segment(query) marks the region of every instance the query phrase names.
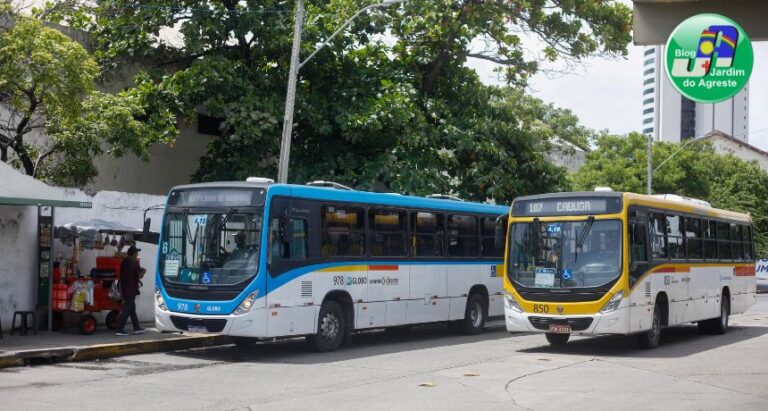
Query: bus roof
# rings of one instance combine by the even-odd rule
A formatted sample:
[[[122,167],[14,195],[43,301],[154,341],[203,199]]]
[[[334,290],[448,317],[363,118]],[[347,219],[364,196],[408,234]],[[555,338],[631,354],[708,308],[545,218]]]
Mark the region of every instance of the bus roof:
[[[387,206],[394,206],[467,212],[499,214],[506,214],[510,211],[508,206],[503,206],[479,203],[403,195],[395,193],[377,193],[353,190],[343,190],[327,187],[286,184],[254,183],[238,181],[230,182],[215,182],[183,185],[175,187],[170,191],[206,188],[266,188],[268,196],[283,195],[312,199],[372,204]]]
[[[601,191],[594,191],[592,192],[560,192],[518,197],[513,202],[529,200],[546,200],[568,198],[610,198],[614,199],[618,198],[622,198],[627,205],[631,204],[640,205],[666,210],[671,210],[695,214],[704,216],[722,218],[751,223],[751,216],[747,214],[714,208],[703,204],[699,201],[689,201],[682,198],[678,199],[664,198],[659,196],[639,194],[627,192]]]

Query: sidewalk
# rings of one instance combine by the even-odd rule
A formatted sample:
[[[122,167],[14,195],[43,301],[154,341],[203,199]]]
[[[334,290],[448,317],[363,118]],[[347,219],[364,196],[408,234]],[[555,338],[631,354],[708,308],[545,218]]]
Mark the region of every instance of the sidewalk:
[[[0,368],[56,362],[83,361],[127,355],[168,351],[228,344],[229,340],[227,336],[172,333],[160,333],[156,328],[147,328],[143,335],[115,336],[113,331],[98,328],[93,335],[81,335],[76,329],[53,332],[39,331],[36,336],[31,332],[24,336],[16,334],[10,335],[8,331],[4,331],[4,338],[0,339]]]

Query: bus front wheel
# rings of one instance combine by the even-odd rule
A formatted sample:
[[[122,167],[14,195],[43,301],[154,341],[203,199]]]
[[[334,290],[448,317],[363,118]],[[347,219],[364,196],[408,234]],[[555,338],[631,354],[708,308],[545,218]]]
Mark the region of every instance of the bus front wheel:
[[[346,335],[347,324],[346,323],[344,310],[338,302],[334,301],[325,301],[321,307],[317,327],[317,332],[309,337],[309,341],[315,350],[319,352],[328,352],[337,350],[342,344]]]
[[[550,345],[557,346],[561,346],[566,345],[569,339],[570,334],[560,333],[546,333],[545,336]]]
[[[661,309],[657,303],[654,307],[653,316],[650,329],[644,333],[637,334],[637,343],[641,348],[650,349],[655,348],[660,344],[661,328]]]
[[[486,320],[485,300],[480,294],[472,294],[467,300],[467,304],[465,310],[465,318],[461,322],[461,328],[464,333],[470,335],[475,335],[479,334],[483,331]]]

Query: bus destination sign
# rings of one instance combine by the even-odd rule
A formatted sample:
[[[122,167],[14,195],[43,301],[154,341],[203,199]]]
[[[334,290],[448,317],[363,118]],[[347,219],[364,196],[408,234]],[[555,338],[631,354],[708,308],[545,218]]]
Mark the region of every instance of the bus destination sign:
[[[572,215],[592,215],[599,214],[616,213],[621,210],[621,199],[618,197],[614,198],[608,197],[599,197],[594,198],[580,197],[576,198],[572,197],[568,198],[527,199],[515,201],[513,207],[513,216],[549,216]]]
[[[264,202],[264,189],[259,189],[255,190],[251,189],[236,189],[218,188],[216,189],[196,189],[173,192],[169,200],[169,205],[194,207],[222,207],[251,206],[262,205]]]

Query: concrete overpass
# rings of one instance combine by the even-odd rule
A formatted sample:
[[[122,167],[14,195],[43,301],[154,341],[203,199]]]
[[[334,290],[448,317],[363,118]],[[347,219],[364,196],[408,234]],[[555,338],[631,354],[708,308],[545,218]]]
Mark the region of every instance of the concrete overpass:
[[[768,40],[768,25],[766,21],[768,17],[768,1],[764,0],[633,0],[634,7],[633,20],[633,41],[636,46],[665,44],[671,32],[680,22],[693,15],[703,13],[717,13],[730,18],[735,21],[745,30],[752,41]]]

